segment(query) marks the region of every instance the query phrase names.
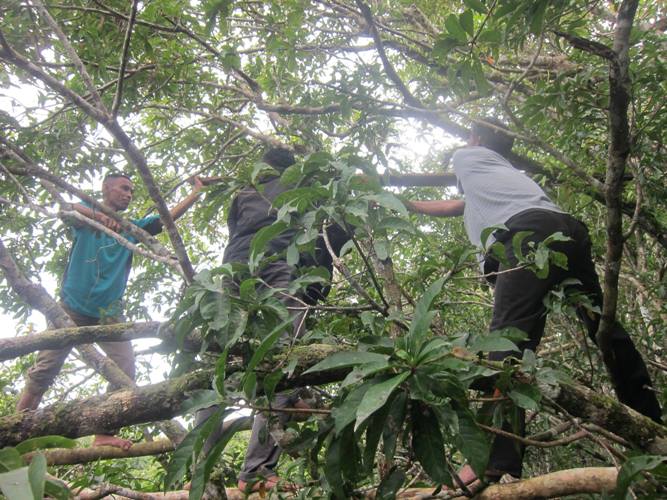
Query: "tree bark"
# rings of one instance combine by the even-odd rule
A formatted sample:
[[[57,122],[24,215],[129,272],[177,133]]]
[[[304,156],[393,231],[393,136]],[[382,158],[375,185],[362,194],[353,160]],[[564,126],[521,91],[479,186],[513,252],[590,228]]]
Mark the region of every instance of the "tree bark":
[[[0,239],[0,266],[11,288],[27,303],[44,314],[51,324],[60,328],[72,328],[77,326],[60,306],[46,291],[42,286],[31,282],[23,275]],[[90,345],[81,345],[78,349],[85,361],[112,384],[122,387],[134,387],[135,383],[109,358],[101,354]],[[166,422],[161,426],[169,438],[176,442],[183,438],[185,432],[178,422]],[[159,418],[155,420],[164,420],[164,418]],[[4,442],[0,438],[0,443]]]
[[[190,390],[209,389],[212,371],[202,370],[156,384],[145,386],[81,400],[58,404],[39,410],[11,415],[0,418],[0,443],[11,446],[31,437],[55,434],[73,438],[91,434],[113,432],[121,427],[167,419],[182,414],[181,405],[188,399]],[[557,410],[603,427],[641,449],[656,454],[667,454],[667,429],[629,408],[611,397],[605,396],[579,385],[562,383],[554,393],[547,395]],[[335,346],[315,344],[294,349],[289,357],[298,361],[293,377],[281,381],[277,389],[325,384],[342,380],[350,370],[342,369],[302,375],[306,369],[341,349]],[[228,363],[227,375],[244,370],[243,360]],[[259,379],[273,370],[267,365],[257,370]]]
[[[144,323],[120,323],[116,324],[50,329],[33,335],[0,339],[0,362],[41,350],[59,349],[82,344],[91,344],[97,342],[120,341],[127,341],[142,338],[160,338],[164,341],[171,342],[175,341],[173,329],[165,323],[155,322],[148,322]],[[189,342],[186,338],[188,344],[195,343],[196,339],[192,337]]]
[[[631,80],[629,72],[629,38],[638,4],[638,0],[622,1],[618,12],[614,37],[613,56],[609,66],[609,79],[610,89],[608,114],[609,124],[609,141],[607,167],[605,183],[605,203],[607,210],[606,220],[607,238],[604,280],[604,298],[600,323],[596,338],[607,366],[612,368],[616,363],[611,346],[611,334],[615,323],[618,295],[618,285],[624,242],[622,227],[622,201],[623,179],[627,159],[630,153],[630,132],[628,120],[628,107],[630,102]]]
[[[636,446],[653,454],[667,455],[667,428],[656,423],[649,418],[624,405],[615,399],[580,385],[561,383],[557,395],[551,397],[557,410],[564,410],[573,417],[578,417],[595,424],[621,437]]]
[[[180,378],[142,387],[117,391],[111,393],[82,400],[55,404],[45,408],[17,413],[0,418],[0,442],[5,446],[15,445],[30,437],[49,435],[58,435],[73,438],[95,434],[113,434],[119,429],[126,426],[169,419],[182,413],[181,408],[182,403],[187,400],[189,390],[209,388],[211,372],[199,371]]]
[[[40,454],[44,455],[49,466],[56,465],[66,465],[87,463],[99,460],[110,459],[118,459],[157,455],[169,452],[175,450],[175,445],[168,439],[160,439],[153,441],[136,443],[128,450],[124,450],[120,448],[108,446],[99,446],[83,448],[64,449],[50,449],[37,452],[26,453],[22,457],[26,463],[30,463],[32,459],[36,454]]]
[[[530,500],[538,498],[554,498],[574,494],[599,494],[605,492],[609,493],[615,490],[618,472],[615,467],[590,467],[592,468],[569,469],[510,483],[491,485],[475,496],[475,500]],[[398,493],[396,498],[400,500],[414,500],[426,498],[433,492],[434,488],[412,488]],[[451,500],[463,500],[469,497],[461,496]],[[373,494],[367,498],[375,498]]]

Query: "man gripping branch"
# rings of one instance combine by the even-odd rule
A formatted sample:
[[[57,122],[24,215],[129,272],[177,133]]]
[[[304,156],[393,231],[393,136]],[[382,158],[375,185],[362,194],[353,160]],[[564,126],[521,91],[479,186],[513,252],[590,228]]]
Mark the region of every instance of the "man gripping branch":
[[[410,211],[433,216],[464,216],[465,227],[470,241],[477,246],[482,246],[481,235],[485,228],[503,225],[508,229],[495,231],[491,237],[504,246],[508,264],[501,264],[489,253],[484,258],[484,270],[487,276],[496,276],[493,315],[490,327],[492,332],[508,327],[518,328],[528,335],[528,339],[519,345],[521,351],[536,350],[544,332],[547,310],[543,300],[549,291],[568,278],[575,278],[581,284],[571,288],[588,296],[593,305],[601,309],[603,298],[591,251],[591,244],[587,227],[553,203],[539,186],[523,173],[513,167],[506,158],[513,146],[513,139],[495,128],[484,124],[473,127],[467,147],[458,150],[452,158],[454,171],[466,200],[410,201],[406,205]],[[657,422],[661,422],[661,411],[644,361],[624,327],[617,321],[613,329],[611,343],[615,362],[609,368],[612,383],[620,401]],[[522,242],[522,254],[527,255],[530,241],[536,246],[555,233],[560,232],[570,240],[555,243],[552,248],[568,256],[566,269],[550,263],[547,278],[541,279],[531,270],[519,266],[513,243],[513,236],[521,232],[528,235]],[[497,436],[493,444],[487,471],[487,480],[498,480],[504,473],[520,478],[522,471],[523,447],[508,438]],[[594,343],[601,316],[592,309],[580,306],[576,311]],[[459,474],[463,484],[479,482],[470,468],[466,466]],[[521,352],[489,352],[490,360],[500,361],[510,356],[521,357]],[[523,435],[524,423],[522,411],[518,432]],[[518,430],[507,427],[512,433]],[[504,128],[498,121],[498,128]]]
[[[73,241],[65,273],[61,282],[60,305],[78,326],[89,326],[124,322],[122,307],[122,301],[132,264],[132,252],[111,236],[81,223],[73,224]],[[26,384],[17,404],[17,411],[36,409],[62,367],[71,348],[40,351],[35,363],[28,373]],[[104,180],[102,186],[103,203],[118,213],[126,210],[133,198],[133,184],[130,178],[123,174],[110,174]],[[131,341],[116,342],[102,342],[98,344],[129,378],[135,380],[135,360]],[[120,230],[119,224],[110,217],[85,204],[73,204],[74,210],[116,232]],[[170,211],[175,221],[186,212],[198,198],[203,185],[198,177],[194,177],[192,192]],[[163,229],[158,215],[152,215],[131,222],[154,236]],[[131,441],[108,435],[96,435],[93,446],[107,445],[127,449],[131,447]],[[138,241],[130,235],[122,235],[133,244]],[[110,390],[118,389],[110,385]]]

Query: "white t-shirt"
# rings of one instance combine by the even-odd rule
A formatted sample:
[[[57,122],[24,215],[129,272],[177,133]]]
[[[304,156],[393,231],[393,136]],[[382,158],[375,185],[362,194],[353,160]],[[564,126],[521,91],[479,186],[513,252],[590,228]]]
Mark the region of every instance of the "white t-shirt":
[[[481,235],[485,228],[503,224],[513,216],[529,209],[543,209],[564,213],[560,208],[551,201],[537,183],[515,168],[501,155],[485,147],[476,146],[459,149],[453,156],[452,161],[459,186],[465,196],[464,224],[470,241],[477,246],[482,246]],[[487,246],[494,240],[490,239],[487,242]]]

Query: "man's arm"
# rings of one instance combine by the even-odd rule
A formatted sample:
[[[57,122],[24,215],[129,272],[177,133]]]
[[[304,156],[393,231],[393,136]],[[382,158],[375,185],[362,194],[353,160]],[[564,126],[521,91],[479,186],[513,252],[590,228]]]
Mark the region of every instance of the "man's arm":
[[[89,207],[79,203],[72,204],[72,208],[83,215],[98,222],[102,224],[109,229],[113,231],[118,233],[120,230],[120,224],[113,219],[109,217],[103,213],[95,210]]]
[[[450,217],[463,215],[464,211],[465,203],[463,200],[445,200],[423,201],[412,201],[404,200],[403,202],[408,210],[412,212],[431,216],[444,217]]]
[[[204,185],[201,179],[196,175],[193,179],[193,189],[191,193],[185,198],[170,210],[171,215],[174,220],[176,220],[182,216],[195,202],[199,197],[201,190]]]

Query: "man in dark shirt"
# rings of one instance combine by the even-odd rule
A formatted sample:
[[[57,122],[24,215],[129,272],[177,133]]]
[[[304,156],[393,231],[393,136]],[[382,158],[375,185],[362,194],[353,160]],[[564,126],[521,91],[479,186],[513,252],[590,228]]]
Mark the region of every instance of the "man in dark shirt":
[[[249,262],[251,242],[258,231],[276,222],[276,214],[272,204],[276,197],[293,187],[282,184],[279,175],[270,175],[261,179],[257,188],[250,186],[243,188],[232,201],[228,217],[229,240],[223,255],[223,263],[237,262],[245,264]],[[280,480],[274,471],[282,451],[268,431],[269,419],[262,413],[256,413],[247,451],[238,484],[239,489],[243,491],[274,488]],[[311,254],[301,254],[296,267],[289,265],[286,260],[285,251],[295,235],[295,229],[287,229],[268,243],[267,253],[268,262],[259,269],[259,277],[264,286],[280,290],[288,288],[295,275],[296,268],[315,266],[325,267],[331,274],[333,270],[332,259],[321,236],[315,241],[315,251]],[[304,321],[303,305],[313,305],[328,295],[330,287],[317,283],[308,286],[297,298],[279,290],[277,297],[286,307],[302,309],[291,309],[293,318],[291,336],[295,338],[302,334]],[[277,171],[281,173],[295,162],[293,154],[285,148],[272,148],[265,153],[262,160]],[[271,404],[274,409],[293,407],[309,408],[299,399],[299,391],[275,394]],[[327,232],[333,251],[338,252],[349,238],[348,233],[337,224],[327,227]],[[220,439],[224,426],[220,423],[204,444],[203,453],[208,453]],[[196,412],[195,424],[199,425],[216,412],[217,405]],[[288,414],[277,411],[277,419],[284,426],[290,418]]]

